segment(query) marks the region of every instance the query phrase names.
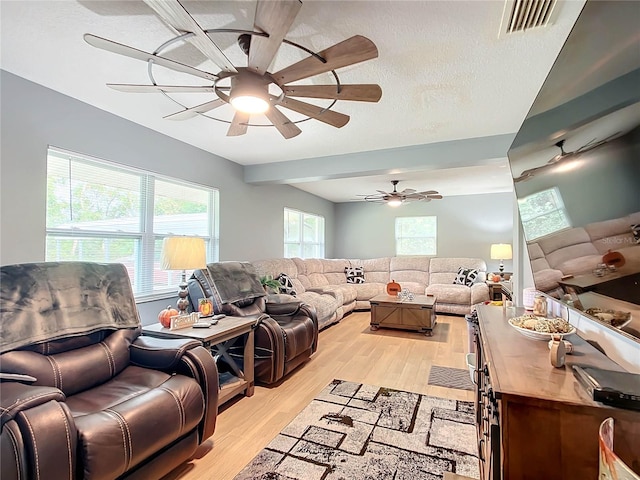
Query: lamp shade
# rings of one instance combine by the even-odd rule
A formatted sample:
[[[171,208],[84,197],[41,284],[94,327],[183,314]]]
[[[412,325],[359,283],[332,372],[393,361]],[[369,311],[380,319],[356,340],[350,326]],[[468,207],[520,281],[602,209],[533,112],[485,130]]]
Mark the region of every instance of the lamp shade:
[[[166,237],[163,241],[161,259],[162,269],[167,270],[188,270],[206,267],[206,253],[205,242],[203,238],[193,237],[175,236],[173,237]]]
[[[512,259],[512,248],[511,244],[492,244],[491,247],[490,258],[496,260],[505,260]]]

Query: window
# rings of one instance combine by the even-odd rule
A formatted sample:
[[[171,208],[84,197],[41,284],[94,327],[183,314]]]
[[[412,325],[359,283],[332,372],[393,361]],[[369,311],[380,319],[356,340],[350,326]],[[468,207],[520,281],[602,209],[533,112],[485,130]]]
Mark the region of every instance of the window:
[[[324,217],[286,208],[284,210],[284,257],[289,258],[297,257],[302,258],[324,258],[324,236]]]
[[[437,251],[437,221],[436,216],[422,216],[418,217],[396,217],[395,222],[396,255],[436,255]]]
[[[528,241],[568,228],[571,226],[561,195],[556,186],[551,188],[535,193],[518,200],[518,205],[525,236]]]
[[[207,261],[216,261],[218,257],[217,211],[218,205],[218,190],[160,176],[146,172],[50,148],[47,161],[46,261],[86,261],[123,263],[127,268],[136,298],[173,291],[180,281],[181,272],[161,270],[160,259],[163,237],[170,235],[202,236],[207,244]]]

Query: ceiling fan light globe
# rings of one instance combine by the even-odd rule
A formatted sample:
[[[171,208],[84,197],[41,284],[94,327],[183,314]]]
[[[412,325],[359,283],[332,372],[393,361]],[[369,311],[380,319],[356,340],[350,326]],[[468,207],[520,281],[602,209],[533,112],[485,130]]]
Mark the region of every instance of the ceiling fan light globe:
[[[393,198],[395,199],[391,199],[386,203],[391,207],[398,207],[403,203],[401,199],[397,198]]]
[[[262,98],[250,95],[238,95],[236,96],[232,96],[230,102],[234,109],[245,113],[256,114],[266,112],[269,108],[269,103]]]

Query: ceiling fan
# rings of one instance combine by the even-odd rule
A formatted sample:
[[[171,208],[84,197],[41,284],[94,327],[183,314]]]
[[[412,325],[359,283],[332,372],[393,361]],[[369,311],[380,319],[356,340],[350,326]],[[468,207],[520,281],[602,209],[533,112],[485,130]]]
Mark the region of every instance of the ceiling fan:
[[[549,160],[546,164],[523,171],[520,176],[514,178],[514,182],[519,182],[527,180],[531,178],[537,174],[554,166],[558,166],[564,163],[565,165],[570,161],[574,160],[579,156],[604,144],[623,133],[619,131],[601,140],[597,141],[593,139],[589,142],[576,150],[568,152],[564,150],[565,138],[559,141],[554,145],[559,148],[560,152]]]
[[[252,115],[264,115],[286,140],[301,133],[298,123],[312,119],[340,128],[348,122],[351,117],[331,109],[338,100],[378,102],[383,94],[378,84],[341,84],[336,69],[378,57],[376,45],[366,37],[356,35],[317,53],[284,38],[302,6],[301,0],[257,0],[253,30],[223,29],[203,30],[179,0],[144,0],[177,36],[166,42],[150,53],[91,34],[85,34],[84,39],[92,46],[146,62],[151,83],[147,85],[119,84],[106,84],[119,91],[138,93],[159,92],[164,94],[194,92],[199,93],[214,92],[218,98],[189,108],[181,105],[185,109],[165,117],[172,120],[182,120],[195,117],[228,104],[234,108],[233,118],[229,120],[206,116],[230,124],[227,136],[245,135],[248,126],[265,125],[250,123]],[[160,54],[177,42],[188,42],[199,50],[221,70],[216,74],[171,59]],[[233,65],[211,38],[216,33],[239,33],[238,45],[248,58],[246,67]],[[159,85],[154,79],[152,71],[154,66],[159,66],[206,80],[205,85]],[[273,73],[268,70],[282,44],[304,51],[305,58]],[[334,84],[324,85],[293,83],[325,73],[332,74]],[[328,106],[322,107],[293,98],[301,97],[332,100]],[[291,121],[279,108],[291,110],[304,116],[303,120]]]
[[[383,203],[393,207],[397,207],[404,203],[415,201],[421,201],[428,202],[434,199],[443,199],[442,195],[439,195],[437,191],[433,190],[418,192],[414,189],[407,188],[400,192],[398,192],[396,188],[400,180],[392,180],[393,189],[392,192],[386,192],[381,190],[377,190],[378,194],[362,195],[358,195],[364,198],[365,201],[376,203]]]

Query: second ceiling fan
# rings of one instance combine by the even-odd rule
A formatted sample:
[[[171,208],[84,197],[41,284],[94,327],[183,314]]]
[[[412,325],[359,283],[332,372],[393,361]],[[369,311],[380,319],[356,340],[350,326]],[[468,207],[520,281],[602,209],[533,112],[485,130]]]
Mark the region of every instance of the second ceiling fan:
[[[123,84],[106,84],[119,91],[138,93],[156,92],[169,93],[215,93],[217,98],[164,117],[173,120],[184,120],[229,104],[235,109],[231,121],[213,118],[230,124],[227,136],[245,135],[252,115],[264,115],[285,139],[289,139],[301,133],[297,123],[311,118],[339,128],[349,122],[350,116],[331,110],[337,100],[376,102],[381,98],[381,87],[376,84],[341,84],[335,70],[378,57],[378,52],[374,43],[366,37],[355,35],[324,50],[316,53],[285,38],[303,3],[298,0],[258,0],[256,7],[253,30],[219,29],[204,30],[178,0],[143,0],[177,36],[150,53],[91,34],[84,34],[85,40],[92,46],[149,63],[150,85]],[[221,70],[216,73],[208,72],[161,55],[163,50],[178,41],[191,43]],[[238,47],[247,55],[247,66],[234,66],[210,36],[217,32],[238,33]],[[153,64],[207,80],[203,86],[182,85],[158,85],[151,74]],[[305,51],[305,58],[273,73],[269,69],[282,43]],[[333,75],[334,84],[324,85],[294,83],[328,72]],[[333,100],[325,107],[298,100],[292,97]],[[304,120],[292,121],[279,108],[287,109],[305,116]]]

